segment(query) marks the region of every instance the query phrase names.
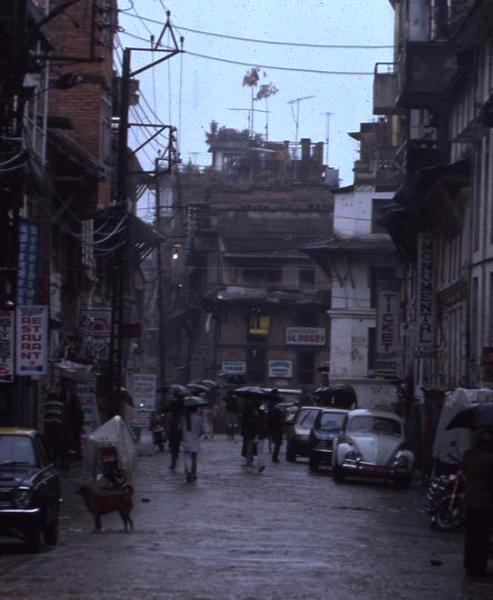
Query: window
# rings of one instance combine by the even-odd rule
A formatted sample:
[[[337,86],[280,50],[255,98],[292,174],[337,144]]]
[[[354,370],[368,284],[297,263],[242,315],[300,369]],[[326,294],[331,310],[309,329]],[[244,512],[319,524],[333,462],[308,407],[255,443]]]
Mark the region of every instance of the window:
[[[270,322],[270,317],[256,310],[252,310],[249,316],[249,320],[248,335],[251,336],[263,338],[267,338],[269,334]]]
[[[299,352],[297,356],[298,382],[301,384],[313,384],[315,380],[315,354],[311,352]]]
[[[372,224],[371,233],[387,233],[386,229],[380,222],[386,210],[391,204],[393,200],[383,199],[372,199]]]
[[[263,349],[258,349],[252,348],[247,350],[247,377],[250,382],[255,383],[263,383],[266,378],[266,351]]]
[[[312,268],[308,268],[300,267],[299,272],[299,287],[313,287],[315,283],[315,270]]]
[[[246,283],[270,283],[281,282],[282,278],[282,267],[258,267],[254,268],[250,267],[243,269],[243,281]]]

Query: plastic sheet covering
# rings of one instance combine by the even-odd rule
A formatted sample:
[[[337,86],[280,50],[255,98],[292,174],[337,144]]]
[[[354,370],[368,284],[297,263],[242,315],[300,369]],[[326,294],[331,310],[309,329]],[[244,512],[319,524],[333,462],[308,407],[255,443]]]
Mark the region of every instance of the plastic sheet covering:
[[[485,388],[479,389],[472,389],[458,388],[446,394],[444,404],[441,413],[436,432],[433,445],[433,457],[445,463],[452,464],[456,464],[462,456],[463,452],[470,447],[471,441],[471,434],[470,430],[460,428],[460,429],[445,430],[454,416],[460,411],[474,403],[493,402],[493,390]]]
[[[134,442],[131,434],[126,424],[122,418],[117,415],[106,422],[88,436],[86,446],[84,450],[84,455],[86,465],[94,480],[96,476],[99,456],[99,450],[103,447],[114,446],[117,450],[120,467],[125,471],[126,478],[130,481],[132,477],[135,467],[137,454]]]

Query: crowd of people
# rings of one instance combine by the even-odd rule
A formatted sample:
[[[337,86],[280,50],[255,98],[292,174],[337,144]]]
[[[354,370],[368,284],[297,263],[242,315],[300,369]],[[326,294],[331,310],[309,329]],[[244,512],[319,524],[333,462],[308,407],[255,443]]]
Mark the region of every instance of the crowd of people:
[[[273,390],[270,394],[262,398],[240,398],[233,392],[228,392],[224,399],[225,428],[228,439],[235,442],[238,434],[242,437],[241,453],[247,472],[263,472],[267,466],[265,458],[268,444],[273,463],[279,463],[279,454],[283,439],[284,417],[277,405],[281,400],[277,390]],[[186,406],[186,393],[181,386],[177,386],[172,393],[166,410],[167,418],[166,425],[170,455],[170,470],[175,472],[180,451],[183,452],[186,479],[189,483],[197,478],[198,455],[201,448],[199,439],[213,439],[212,409],[208,404],[201,407],[193,404]]]

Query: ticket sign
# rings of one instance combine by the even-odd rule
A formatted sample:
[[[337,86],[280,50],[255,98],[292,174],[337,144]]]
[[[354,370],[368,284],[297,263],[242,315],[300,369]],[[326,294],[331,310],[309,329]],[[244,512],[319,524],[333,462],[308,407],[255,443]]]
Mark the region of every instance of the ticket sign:
[[[0,313],[0,382],[7,383],[12,381],[14,374],[14,311],[10,310],[2,310]]]
[[[308,327],[286,327],[286,344],[291,345],[316,346],[325,346],[326,342],[326,328]]]
[[[17,308],[16,321],[16,374],[23,376],[38,376],[47,374],[48,342],[48,306],[22,306]]]

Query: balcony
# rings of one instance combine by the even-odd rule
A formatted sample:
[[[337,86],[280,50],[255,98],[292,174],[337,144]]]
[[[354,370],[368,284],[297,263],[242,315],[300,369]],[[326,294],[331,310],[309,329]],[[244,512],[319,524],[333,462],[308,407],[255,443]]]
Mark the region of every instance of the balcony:
[[[396,105],[401,108],[413,108],[430,109],[437,108],[444,100],[444,94],[456,71],[457,64],[456,59],[456,53],[453,45],[446,42],[407,42],[402,50],[399,62],[399,94]]]
[[[416,173],[423,168],[439,166],[444,164],[444,154],[435,140],[429,140],[415,139],[406,141],[398,150],[395,156],[396,163],[400,173],[408,180]]]
[[[396,159],[397,147],[387,146],[389,147],[379,147],[376,151],[376,164],[377,164],[375,181],[376,191],[390,191],[398,189],[404,180],[403,175],[400,171]]]
[[[391,115],[399,112],[396,103],[398,92],[398,77],[396,72],[394,72],[394,63],[376,63],[373,84],[373,115]]]

